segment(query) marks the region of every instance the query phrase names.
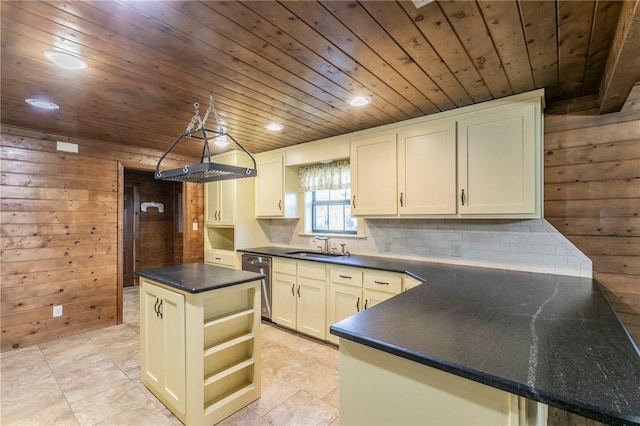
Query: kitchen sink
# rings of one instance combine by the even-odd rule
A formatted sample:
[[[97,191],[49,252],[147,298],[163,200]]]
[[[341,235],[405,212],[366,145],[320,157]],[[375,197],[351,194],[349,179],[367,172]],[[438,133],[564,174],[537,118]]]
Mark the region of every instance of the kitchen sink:
[[[284,254],[291,255],[296,255],[302,257],[319,257],[324,258],[339,257],[344,256],[344,255],[336,253],[326,253],[311,251],[291,251],[293,252],[288,252]]]

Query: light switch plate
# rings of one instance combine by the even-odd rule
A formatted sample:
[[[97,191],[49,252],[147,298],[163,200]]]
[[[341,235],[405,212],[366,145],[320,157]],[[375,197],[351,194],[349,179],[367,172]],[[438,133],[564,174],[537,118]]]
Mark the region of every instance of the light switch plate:
[[[456,257],[460,257],[461,255],[461,248],[460,244],[453,244],[452,251],[452,256]]]

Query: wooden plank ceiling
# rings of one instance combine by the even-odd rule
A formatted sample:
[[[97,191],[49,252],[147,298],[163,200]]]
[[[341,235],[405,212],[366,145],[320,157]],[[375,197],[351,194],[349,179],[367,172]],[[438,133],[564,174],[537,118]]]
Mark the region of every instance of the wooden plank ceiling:
[[[65,2],[1,1],[1,122],[51,133],[165,150],[177,135],[184,131],[194,113],[193,102],[200,101],[203,115],[210,93],[228,132],[252,152],[256,153],[411,118],[545,87],[547,102],[551,110],[598,108],[606,103],[608,110],[615,110],[618,97],[620,107],[638,76],[638,14],[636,2],[602,1],[437,1],[417,9],[411,1],[289,1],[221,2],[71,1]],[[46,60],[41,52],[54,48],[75,53],[89,61],[87,70],[65,72]],[[23,102],[27,98],[45,98],[61,106],[55,111],[39,111]],[[188,155],[200,155],[202,144],[195,140],[180,143],[173,152]],[[372,97],[372,104],[357,109],[346,102],[356,94]],[[284,131],[272,133],[263,127],[270,122],[282,123]],[[608,99],[601,99],[600,87],[606,88]],[[207,127],[216,127],[212,116]]]

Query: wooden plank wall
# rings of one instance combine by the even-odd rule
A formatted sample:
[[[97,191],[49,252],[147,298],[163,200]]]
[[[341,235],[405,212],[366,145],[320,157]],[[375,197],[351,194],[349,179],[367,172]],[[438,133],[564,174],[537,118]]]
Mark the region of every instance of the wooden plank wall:
[[[117,323],[119,297],[118,258],[119,188],[119,177],[122,166],[153,170],[160,153],[152,150],[104,143],[99,141],[80,140],[5,126],[0,131],[0,169],[1,173],[0,252],[1,267],[0,276],[0,315],[2,335],[1,350],[15,348],[110,325]],[[203,197],[202,185],[187,184],[188,207],[202,225]],[[189,253],[198,255],[185,261],[202,261],[204,237],[191,232],[194,238],[189,241]],[[56,152],[56,140],[78,144],[79,154]],[[169,169],[195,160],[172,157],[166,164]],[[63,317],[52,318],[53,305],[63,305]]]
[[[621,112],[597,116],[563,115],[545,117],[545,217],[593,261],[594,276],[605,288],[610,301],[635,342],[640,346],[640,84],[636,84]]]

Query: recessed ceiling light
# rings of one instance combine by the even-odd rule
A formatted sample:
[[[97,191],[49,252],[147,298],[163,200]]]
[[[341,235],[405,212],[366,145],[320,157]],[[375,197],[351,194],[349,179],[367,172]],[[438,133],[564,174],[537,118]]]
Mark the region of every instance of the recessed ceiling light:
[[[58,105],[52,102],[44,100],[38,99],[25,99],[25,102],[33,106],[41,109],[54,110],[59,109]]]
[[[219,147],[225,147],[230,143],[228,143],[226,135],[222,135],[214,138],[214,145],[218,146]]]
[[[87,62],[81,58],[73,54],[66,52],[58,50],[47,50],[42,53],[47,59],[56,65],[64,69],[71,70],[78,70],[87,68],[88,66]]]
[[[363,106],[367,105],[371,102],[371,98],[370,97],[362,96],[355,96],[349,101],[350,105],[355,106]]]
[[[275,123],[271,123],[266,126],[265,126],[268,130],[275,131],[281,131],[283,128],[283,126],[279,124]]]

